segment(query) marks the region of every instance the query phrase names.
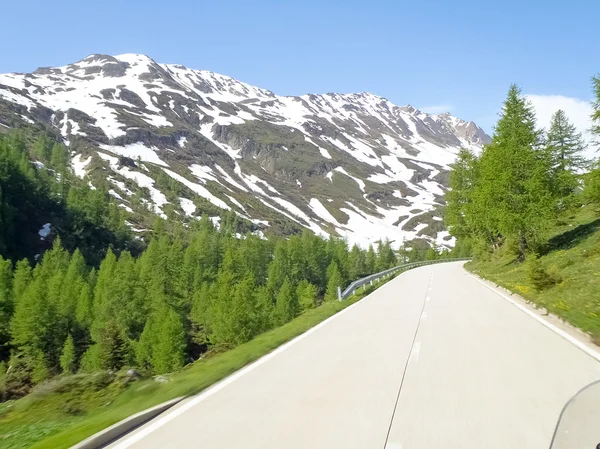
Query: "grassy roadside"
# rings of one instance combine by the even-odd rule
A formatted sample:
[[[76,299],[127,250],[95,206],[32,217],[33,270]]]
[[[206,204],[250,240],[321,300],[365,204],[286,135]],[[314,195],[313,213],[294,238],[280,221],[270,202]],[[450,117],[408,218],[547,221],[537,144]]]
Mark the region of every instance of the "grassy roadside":
[[[259,358],[358,301],[396,276],[392,277],[372,286],[343,302],[332,301],[310,310],[283,326],[260,335],[249,342],[229,350],[201,360],[170,376],[168,382],[160,383],[153,380],[143,380],[128,384],[125,374],[98,373],[94,375],[78,375],[60,379],[41,385],[25,398],[11,403],[0,404],[0,447],[7,449],[27,448],[44,449],[56,449],[67,448],[103,429],[133,414],[170,399],[197,393]]]
[[[600,345],[600,220],[597,213],[591,208],[583,208],[567,220],[557,225],[552,233],[547,246],[540,257],[534,273],[531,264],[516,262],[512,256],[505,254],[493,255],[490,260],[469,262],[464,266],[469,270],[518,294],[537,307],[542,308],[590,334],[595,343]]]

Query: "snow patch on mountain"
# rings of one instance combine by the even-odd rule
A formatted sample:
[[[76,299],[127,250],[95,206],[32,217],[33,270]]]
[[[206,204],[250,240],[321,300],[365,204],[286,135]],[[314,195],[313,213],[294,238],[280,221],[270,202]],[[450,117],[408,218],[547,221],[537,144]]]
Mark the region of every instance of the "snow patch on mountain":
[[[232,206],[255,224],[265,220],[246,202],[249,195],[280,215],[321,235],[327,234],[318,223],[363,246],[388,237],[396,246],[405,240],[420,237],[447,247],[453,241],[440,230],[422,234],[431,227],[423,222],[410,230],[402,229],[404,223],[441,205],[448,169],[462,146],[477,151],[490,139],[478,126],[447,114],[428,114],[410,106],[397,106],[386,99],[369,93],[303,95],[299,97],[284,97],[223,75],[172,64],[159,64],[144,55],[124,54],[119,56],[91,55],[76,63],[54,68],[41,68],[30,74],[0,74],[0,101],[14,103],[17,117],[31,123],[39,121],[56,128],[67,144],[78,143],[89,149],[72,157],[72,167],[77,176],[84,177],[89,169],[93,151],[111,167],[106,176],[115,187],[115,198],[134,195],[120,179],[125,178],[148,190],[154,211],[164,217],[162,208],[167,202],[165,195],[156,188],[154,177],[159,169],[217,207],[228,211]],[[343,182],[334,182],[334,175],[350,177],[360,189],[339,193]],[[190,199],[180,198],[177,205],[187,216],[196,213],[196,206]],[[328,208],[349,215],[348,223],[341,225]],[[123,161],[123,157],[134,159],[134,164]],[[326,199],[327,209],[317,197]]]

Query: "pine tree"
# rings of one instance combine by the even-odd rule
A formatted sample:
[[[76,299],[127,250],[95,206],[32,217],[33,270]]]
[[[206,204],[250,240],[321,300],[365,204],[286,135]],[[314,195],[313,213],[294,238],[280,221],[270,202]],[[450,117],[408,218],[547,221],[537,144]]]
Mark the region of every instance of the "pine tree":
[[[591,131],[596,138],[594,143],[597,145],[600,145],[600,75],[592,78],[593,88],[595,99],[593,103],[592,124]]]
[[[75,346],[74,342],[73,337],[69,334],[62,351],[60,358],[60,365],[63,373],[68,374],[73,374],[76,369],[76,359]]]
[[[211,335],[210,322],[210,313],[212,306],[212,302],[211,300],[213,293],[208,283],[204,283],[193,293],[192,307],[190,312],[191,332],[191,338],[194,343],[201,345],[207,344],[209,341],[209,336]]]
[[[23,259],[16,264],[13,282],[13,299],[16,304],[20,299],[29,284],[30,284],[32,275],[30,265],[27,259]]]
[[[334,300],[338,299],[338,295],[337,291],[338,287],[343,288],[341,276],[336,262],[333,260],[327,270],[327,274],[328,280],[327,289],[325,295],[325,300]]]
[[[232,289],[235,284],[236,274],[228,270],[223,267],[219,273],[214,289],[214,297],[211,306],[210,315],[211,341],[218,344],[234,344],[234,336],[232,330],[232,322],[233,294]]]
[[[54,341],[54,330],[55,318],[46,297],[46,286],[43,278],[39,275],[28,287],[16,305],[15,311],[10,323],[10,328],[12,339],[12,343],[17,353],[23,357],[27,365],[35,372],[34,377],[36,381],[44,380],[49,374],[50,363],[44,354],[53,352],[51,345]]]
[[[79,294],[77,303],[75,311],[75,317],[78,328],[84,329],[88,331],[91,326],[93,320],[92,307],[91,288],[87,283],[83,283]]]
[[[33,148],[33,155],[42,162],[45,163],[49,161],[51,153],[49,140],[46,136],[42,134],[37,140]]]
[[[115,318],[112,312],[112,295],[113,293],[112,286],[115,276],[115,271],[117,264],[117,259],[113,252],[109,249],[105,257],[100,266],[94,290],[93,309],[94,320],[91,326],[91,334],[92,338],[96,343],[99,342],[108,322],[114,321]]]
[[[532,107],[521,94],[517,86],[513,85],[510,89],[506,100],[491,143],[484,148],[479,163],[479,178],[474,194],[477,210],[486,212],[482,218],[487,235],[494,239],[489,243],[494,243],[498,235],[513,238],[518,242],[519,259],[523,260],[531,244],[539,240],[541,233],[546,227],[553,211],[553,200],[549,184],[549,162],[540,149],[540,132],[536,129],[535,114]]]
[[[153,372],[157,374],[161,374],[175,371],[183,367],[185,361],[186,339],[185,331],[180,317],[178,313],[170,307],[166,307],[157,317],[158,323],[156,327],[157,334],[153,341],[151,358],[152,362]]]
[[[355,244],[350,251],[348,265],[349,263],[349,276],[350,280],[355,280],[366,274],[366,254]]]
[[[481,227],[479,224],[480,211],[474,210],[474,193],[478,180],[478,158],[472,151],[465,149],[461,149],[458,154],[456,160],[451,166],[452,169],[449,176],[449,185],[450,189],[446,192],[445,197],[447,205],[445,209],[444,220],[448,226],[451,234],[457,238],[470,236],[476,233]]]
[[[274,313],[274,317],[276,325],[283,325],[295,317],[299,311],[298,299],[290,281],[286,276],[277,295]]]
[[[288,259],[288,269],[287,274],[292,284],[296,285],[301,279],[305,279],[307,276],[307,272],[304,254],[305,254],[302,244],[301,236],[291,236],[286,243]]]
[[[257,324],[258,332],[263,332],[271,329],[274,325],[274,310],[275,304],[274,295],[271,289],[266,285],[259,288],[257,292]]]
[[[98,342],[89,349],[95,348],[96,353],[95,370],[118,370],[133,363],[134,353],[132,343],[114,321],[109,321],[101,333]]]
[[[304,230],[301,239],[301,244],[304,252],[303,257],[305,265],[305,279],[317,287],[320,294],[323,294],[326,288],[326,283],[325,272],[328,265],[327,257],[325,248],[326,244],[323,239],[313,234],[309,230]]]
[[[375,272],[377,257],[376,253],[372,245],[370,243],[366,256],[366,269],[368,274],[372,274],[375,273]]]
[[[232,339],[234,344],[240,344],[250,340],[253,336],[257,334],[259,322],[256,315],[255,290],[255,281],[252,274],[248,274],[235,288],[232,304],[231,315]]]
[[[596,205],[600,204],[600,162],[596,162],[590,172],[584,176],[584,196],[586,201]]]
[[[563,110],[558,110],[553,116],[551,122],[546,138],[545,149],[550,165],[551,186],[554,194],[557,198],[562,208],[568,207],[575,192],[578,186],[578,171],[586,167],[587,163],[582,154],[585,148],[581,133],[577,133],[574,125],[570,123]]]
[[[306,310],[317,306],[317,288],[306,280],[301,280],[297,287],[296,293],[301,310]]]
[[[273,294],[279,291],[289,271],[289,261],[286,243],[283,239],[277,242],[275,247],[273,259],[269,265],[268,272],[268,278],[267,285]]]
[[[586,201],[591,203],[600,204],[600,160],[596,160],[590,172],[584,178],[584,194]],[[600,145],[600,76],[597,76],[592,79],[595,97],[595,101],[593,103],[592,126],[591,131],[595,137],[594,142],[595,145]]]
[[[73,332],[76,319],[76,311],[82,287],[85,282],[85,278],[87,274],[87,268],[83,257],[79,249],[76,249],[72,256],[61,286],[60,296],[57,304],[59,317],[63,321],[62,325],[67,332]]]
[[[335,261],[337,265],[343,284],[347,283],[349,280],[349,256],[348,247],[345,241],[340,239],[335,239],[331,238],[328,243],[332,246],[332,257]]]
[[[130,339],[137,339],[142,331],[149,312],[148,303],[135,294],[138,286],[138,278],[135,265],[135,261],[129,252],[125,251],[121,254],[115,266],[112,281],[108,287],[108,291],[107,300],[104,304],[102,310],[98,309],[99,316],[114,319],[123,333]]]
[[[153,314],[146,322],[143,330],[138,341],[135,346],[135,355],[137,364],[141,369],[152,370],[153,368],[153,362],[152,357],[153,349],[158,333],[158,323]]]
[[[433,243],[433,244],[426,252],[425,256],[425,260],[436,260],[440,258],[439,249],[435,243]]]
[[[391,268],[396,265],[397,259],[390,242],[386,239],[384,242],[380,242],[378,246],[376,266],[376,271],[383,271],[387,269]]]

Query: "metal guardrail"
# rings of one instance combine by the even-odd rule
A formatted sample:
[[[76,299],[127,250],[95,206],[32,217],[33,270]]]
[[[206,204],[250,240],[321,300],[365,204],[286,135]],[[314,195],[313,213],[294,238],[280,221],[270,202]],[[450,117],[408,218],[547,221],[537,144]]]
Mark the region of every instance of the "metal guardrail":
[[[373,285],[373,282],[378,280],[383,277],[387,277],[396,272],[402,270],[406,270],[420,266],[438,263],[461,261],[471,260],[469,258],[456,258],[452,259],[445,259],[426,261],[414,262],[401,265],[383,271],[357,280],[353,282],[343,291],[341,291],[341,287],[338,287],[338,300],[341,301],[353,295],[358,288],[362,287],[366,288],[367,284]]]

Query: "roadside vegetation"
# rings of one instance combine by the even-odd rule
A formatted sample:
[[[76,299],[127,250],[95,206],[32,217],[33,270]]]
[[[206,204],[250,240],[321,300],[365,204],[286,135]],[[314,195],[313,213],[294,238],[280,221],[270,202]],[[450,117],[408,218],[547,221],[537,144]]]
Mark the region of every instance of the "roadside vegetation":
[[[107,184],[91,187],[70,172],[67,149],[44,134],[13,132],[0,136],[0,447],[26,447],[50,439],[47,448],[66,446],[138,410],[175,396],[196,392],[264,354],[346,306],[337,302],[337,289],[356,279],[397,265],[399,260],[439,256],[417,251],[394,252],[388,241],[364,250],[336,238],[325,240],[307,231],[284,238],[258,236],[251,224],[233,212],[190,220],[156,219],[151,230],[136,236],[127,225],[128,213],[113,201]],[[51,437],[67,427],[69,432]]]
[[[556,111],[548,130],[538,130],[532,108],[514,84],[510,89],[491,143],[478,156],[466,150],[461,151],[450,175],[450,190],[447,194],[446,222],[459,244],[473,252],[473,261],[467,264],[467,268],[519,294],[536,306],[560,317],[590,334],[596,343],[600,343],[600,160],[590,161],[583,159],[584,141],[563,111]],[[600,78],[593,78],[595,96],[592,134],[600,138]]]
[[[30,394],[19,400],[0,403],[0,431],[2,447],[8,449],[31,447],[38,449],[64,449],[133,414],[173,398],[197,393],[259,358],[373,292],[377,288],[395,277],[395,275],[358,292],[347,301],[329,301],[318,307],[307,310],[286,324],[259,335],[250,341],[229,350],[217,348],[204,354],[200,359],[177,372],[144,379],[134,372],[124,369],[117,371],[108,370],[60,376],[36,386]]]

